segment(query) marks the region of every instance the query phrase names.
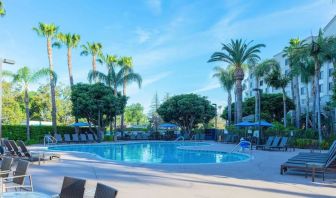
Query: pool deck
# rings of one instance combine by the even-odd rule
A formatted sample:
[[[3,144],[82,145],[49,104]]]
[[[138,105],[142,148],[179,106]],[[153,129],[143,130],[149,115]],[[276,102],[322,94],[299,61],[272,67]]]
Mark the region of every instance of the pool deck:
[[[63,153],[61,161],[55,160],[51,162],[42,163],[40,167],[36,163],[30,166],[29,173],[32,174],[35,191],[39,191],[49,194],[55,194],[60,192],[63,176],[68,176],[84,178],[90,180],[89,184],[98,181],[110,185],[118,189],[118,198],[168,198],[175,197],[192,198],[196,197],[201,198],[221,198],[226,197],[230,198],[251,197],[265,198],[296,197],[310,197],[308,198],[336,197],[336,175],[327,175],[326,180],[323,182],[321,178],[317,178],[313,184],[310,177],[305,179],[304,175],[294,175],[292,174],[280,175],[280,164],[303,150],[296,150],[295,152],[257,151],[253,150],[254,159],[244,162],[223,164],[177,165],[123,164],[99,160],[91,155],[80,153]],[[202,148],[208,150],[231,151],[234,145],[214,143],[208,146],[202,146]]]

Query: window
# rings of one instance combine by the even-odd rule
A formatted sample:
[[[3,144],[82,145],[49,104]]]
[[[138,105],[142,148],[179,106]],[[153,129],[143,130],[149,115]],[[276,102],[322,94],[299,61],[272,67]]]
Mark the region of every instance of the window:
[[[322,79],[323,75],[323,71],[320,71],[319,78],[320,79]]]
[[[329,75],[328,73],[329,77],[332,77],[333,73],[333,68],[329,68],[329,73],[328,71]]]
[[[285,65],[289,65],[289,60],[287,59],[285,59]]]
[[[301,105],[306,103],[306,100],[304,99],[301,100]]]
[[[321,84],[319,85],[320,93],[323,92],[323,84]]]
[[[265,88],[265,93],[268,93],[268,88],[269,87]]]
[[[249,86],[250,86],[251,89],[252,87],[252,83],[251,81]]]
[[[260,81],[260,86],[263,86],[263,80]]]
[[[285,70],[285,75],[288,75],[289,74],[289,70]]]
[[[301,95],[304,95],[305,93],[305,87],[301,87]]]
[[[250,91],[250,96],[252,96],[252,91]]]
[[[331,82],[330,81],[328,85],[328,89],[330,92],[333,88],[333,83]]]

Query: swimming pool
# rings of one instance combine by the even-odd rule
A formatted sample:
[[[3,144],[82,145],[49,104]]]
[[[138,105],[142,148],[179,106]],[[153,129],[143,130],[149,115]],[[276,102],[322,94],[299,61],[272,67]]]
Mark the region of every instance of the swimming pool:
[[[241,161],[249,159],[249,156],[244,154],[197,150],[193,149],[193,151],[187,148],[191,146],[203,146],[210,145],[206,143],[188,142],[138,142],[136,143],[123,143],[111,144],[75,145],[53,146],[48,148],[49,150],[83,152],[94,154],[106,159],[120,162],[137,163],[167,164],[198,164],[221,163]]]

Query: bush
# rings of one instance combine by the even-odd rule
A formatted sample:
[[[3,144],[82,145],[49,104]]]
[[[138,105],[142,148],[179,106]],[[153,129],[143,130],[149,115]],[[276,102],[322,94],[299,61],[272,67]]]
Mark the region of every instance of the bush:
[[[38,143],[42,143],[44,135],[49,134],[53,132],[52,126],[30,126],[30,137],[31,141],[27,142],[26,135],[26,126],[22,125],[3,125],[2,129],[3,133],[2,137],[7,138],[13,140],[22,140],[28,143],[29,144]],[[66,126],[59,126],[58,125],[57,130],[58,133],[63,135],[65,133],[74,133],[74,127]]]

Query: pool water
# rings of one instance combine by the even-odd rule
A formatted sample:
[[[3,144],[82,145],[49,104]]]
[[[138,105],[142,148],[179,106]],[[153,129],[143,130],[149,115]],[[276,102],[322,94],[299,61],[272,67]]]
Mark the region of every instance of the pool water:
[[[83,145],[76,145],[54,146],[47,148],[51,150],[85,152],[95,154],[103,158],[110,160],[122,162],[139,163],[169,164],[177,164],[181,163],[186,164],[222,163],[240,161],[248,159],[249,156],[242,154],[210,151],[188,150],[188,146],[203,146],[208,145],[207,143],[181,142],[139,142],[141,143],[107,144]]]

